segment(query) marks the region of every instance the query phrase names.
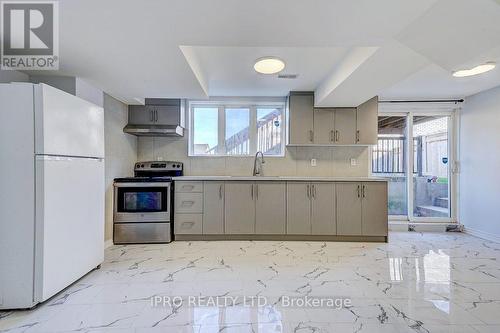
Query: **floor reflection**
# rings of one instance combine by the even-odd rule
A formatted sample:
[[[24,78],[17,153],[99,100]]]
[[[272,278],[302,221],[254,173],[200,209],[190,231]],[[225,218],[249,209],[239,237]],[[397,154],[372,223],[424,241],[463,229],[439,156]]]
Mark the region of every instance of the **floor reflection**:
[[[283,242],[177,242],[167,245],[147,245],[115,246],[106,250],[106,261],[100,270],[94,271],[47,302],[30,311],[0,312],[0,332],[29,333],[80,332],[101,333],[210,332],[485,332],[500,332],[500,245],[463,234],[449,233],[391,233],[387,243]],[[262,297],[268,300],[264,306],[249,306],[237,301],[226,306],[195,306],[187,304],[176,307],[170,305],[152,306],[151,299],[155,297],[175,296],[186,297],[193,296]],[[323,298],[332,296],[341,297],[350,301],[335,309],[325,307],[315,308],[307,306],[283,306],[279,300],[288,297],[308,297]]]

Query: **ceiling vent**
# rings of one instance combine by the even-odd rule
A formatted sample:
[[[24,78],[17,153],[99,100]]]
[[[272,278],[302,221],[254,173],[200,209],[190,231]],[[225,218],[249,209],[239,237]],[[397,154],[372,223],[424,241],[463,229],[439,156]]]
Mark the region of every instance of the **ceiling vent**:
[[[283,79],[296,79],[298,76],[298,74],[278,74],[278,78]]]

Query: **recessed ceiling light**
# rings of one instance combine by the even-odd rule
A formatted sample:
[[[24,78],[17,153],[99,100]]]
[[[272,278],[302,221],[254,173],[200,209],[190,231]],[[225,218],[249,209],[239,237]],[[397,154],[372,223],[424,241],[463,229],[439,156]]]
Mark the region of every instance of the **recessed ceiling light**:
[[[285,64],[284,61],[276,57],[266,57],[258,59],[257,60],[254,65],[254,69],[259,73],[264,74],[273,74],[277,73],[281,71],[285,68]]]
[[[489,62],[484,64],[476,66],[476,67],[469,69],[460,70],[453,72],[453,76],[456,77],[466,77],[481,74],[490,71],[495,68],[496,64],[493,62]]]

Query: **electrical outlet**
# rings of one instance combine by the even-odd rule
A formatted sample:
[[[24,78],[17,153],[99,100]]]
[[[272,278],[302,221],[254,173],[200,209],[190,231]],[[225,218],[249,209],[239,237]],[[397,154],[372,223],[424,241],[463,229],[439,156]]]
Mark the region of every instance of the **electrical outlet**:
[[[317,161],[314,157],[312,160],[311,158],[311,165],[312,167],[316,167],[317,165]]]
[[[351,158],[350,161],[351,166],[356,166],[357,164],[357,159],[355,158]]]

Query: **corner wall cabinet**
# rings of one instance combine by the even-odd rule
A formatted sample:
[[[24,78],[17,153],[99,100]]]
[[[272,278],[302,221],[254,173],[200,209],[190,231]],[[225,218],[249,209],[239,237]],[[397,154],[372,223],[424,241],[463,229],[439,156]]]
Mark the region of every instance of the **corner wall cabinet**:
[[[357,107],[333,108],[314,108],[314,94],[311,92],[291,92],[288,97],[287,110],[288,127],[287,144],[298,146],[304,145],[308,146],[313,145],[373,145],[377,144],[378,124],[378,97],[376,96]]]

